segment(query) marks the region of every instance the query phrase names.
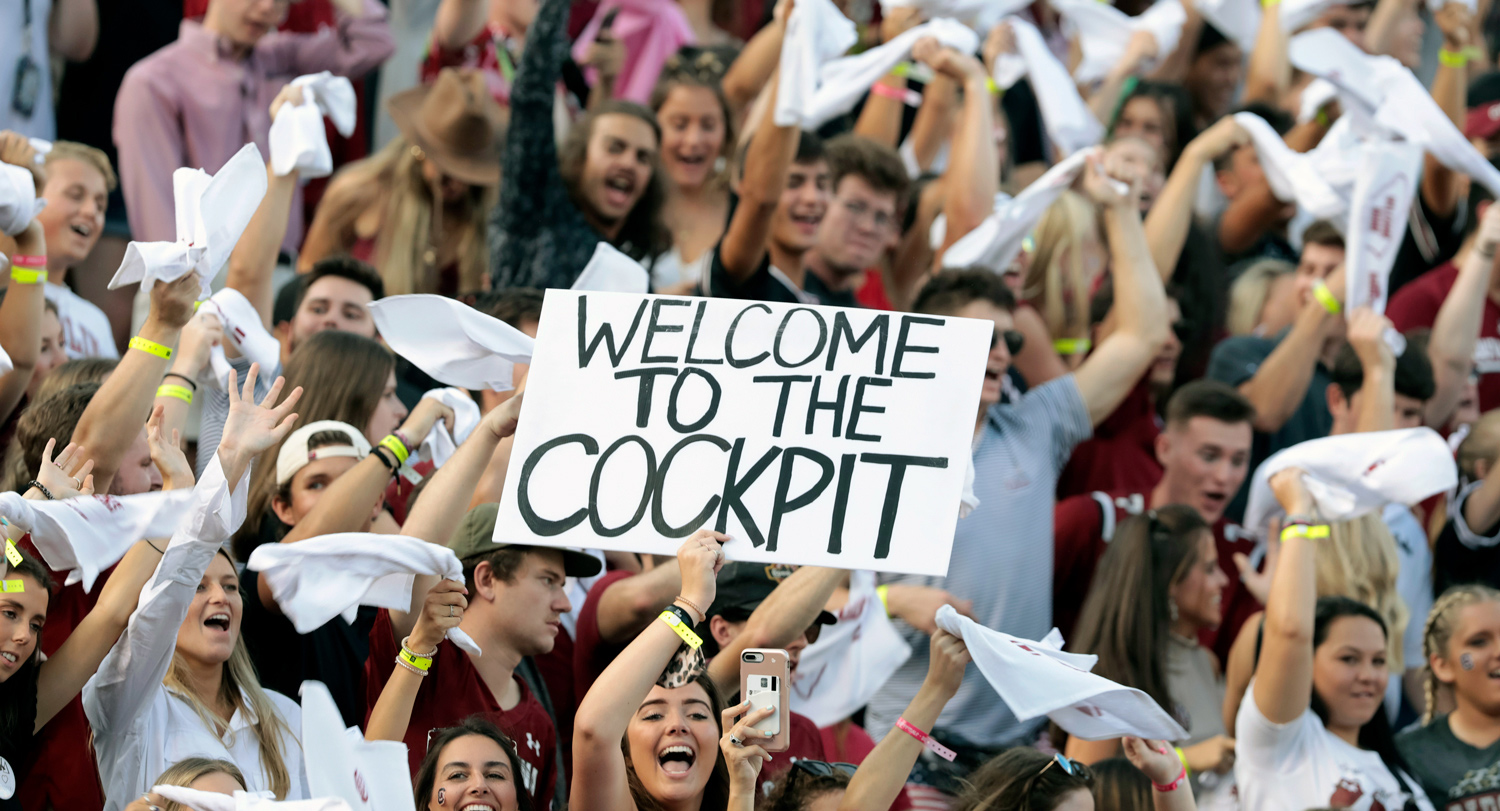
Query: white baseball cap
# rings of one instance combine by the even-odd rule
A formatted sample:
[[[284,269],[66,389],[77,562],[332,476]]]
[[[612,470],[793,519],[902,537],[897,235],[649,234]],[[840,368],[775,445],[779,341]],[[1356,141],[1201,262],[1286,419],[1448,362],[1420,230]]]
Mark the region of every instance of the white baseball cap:
[[[311,423],[296,430],[285,440],[279,452],[277,462],[277,487],[288,483],[298,471],[316,459],[339,457],[349,457],[360,461],[371,453],[371,446],[364,434],[352,426],[338,421],[324,420]],[[350,440],[347,444],[328,445],[310,450],[307,445],[312,436],[324,432],[332,432],[342,434]]]

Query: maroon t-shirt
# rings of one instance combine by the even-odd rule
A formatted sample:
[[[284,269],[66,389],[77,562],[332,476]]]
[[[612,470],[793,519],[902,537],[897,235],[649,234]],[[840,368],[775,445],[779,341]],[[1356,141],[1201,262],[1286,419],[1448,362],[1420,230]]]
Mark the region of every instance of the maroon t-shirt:
[[[1152,507],[1150,489],[1137,491],[1095,492],[1058,501],[1054,509],[1054,623],[1068,639],[1073,633],[1097,563],[1113,537],[1119,523]],[[1250,534],[1221,516],[1212,526],[1220,567],[1229,580],[1222,597],[1223,621],[1219,629],[1200,633],[1200,643],[1211,647],[1223,662],[1238,631],[1248,617],[1262,608],[1258,600],[1244,588],[1233,560],[1234,553],[1252,554],[1256,542]]]
[[[809,760],[826,761],[821,731],[811,719],[791,711],[790,716],[790,731],[787,751],[774,754],[772,760],[764,765],[757,779],[758,796],[763,797],[773,789],[777,778],[799,760]]]
[[[604,593],[610,586],[633,575],[630,571],[617,570],[609,572],[596,581],[589,591],[576,623],[573,652],[574,695],[580,702],[598,677],[631,640],[627,639],[617,645],[601,638],[598,621],[598,607]]]
[[[1150,392],[1150,380],[1144,376],[1115,411],[1095,428],[1093,436],[1075,447],[1058,480],[1057,495],[1058,500],[1095,491],[1111,492],[1122,489],[1143,491],[1152,488],[1162,478],[1163,470],[1155,455],[1155,443],[1161,429]]]
[[[439,645],[429,676],[422,680],[404,739],[409,750],[410,768],[414,776],[425,756],[429,731],[452,726],[473,715],[480,715],[498,725],[514,742],[523,766],[522,783],[531,794],[534,808],[549,809],[556,781],[556,731],[548,714],[523,681],[513,676],[520,688],[521,700],[511,709],[504,711],[466,655],[447,639]],[[395,660],[399,650],[388,610],[381,609],[370,634],[370,654],[366,662],[366,725],[382,690],[396,667]]]
[[[1431,270],[1399,289],[1389,302],[1385,313],[1397,329],[1403,332],[1419,328],[1429,328],[1434,325],[1438,312],[1457,278],[1458,268],[1450,261]],[[1478,387],[1481,411],[1487,411],[1500,407],[1500,305],[1486,293],[1478,337],[1473,354],[1474,366],[1480,377]]]

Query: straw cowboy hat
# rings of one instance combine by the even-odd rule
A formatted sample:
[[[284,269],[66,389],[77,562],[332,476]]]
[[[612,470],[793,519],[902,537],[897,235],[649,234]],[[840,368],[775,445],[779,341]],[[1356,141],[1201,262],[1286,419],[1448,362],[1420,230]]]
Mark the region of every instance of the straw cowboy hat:
[[[491,186],[499,183],[501,166],[499,150],[505,127],[503,111],[491,96],[481,75],[474,70],[445,68],[431,85],[421,86],[395,95],[389,99],[388,108],[394,121],[407,139],[417,146],[448,176],[478,186]]]

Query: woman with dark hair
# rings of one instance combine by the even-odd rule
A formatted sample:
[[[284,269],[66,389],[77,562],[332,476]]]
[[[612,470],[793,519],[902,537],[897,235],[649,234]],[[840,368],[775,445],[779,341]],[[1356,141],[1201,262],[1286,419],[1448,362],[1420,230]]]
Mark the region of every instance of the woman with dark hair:
[[[1098,776],[1087,766],[1060,754],[1051,755],[1028,747],[1017,747],[1003,753],[984,764],[969,777],[967,789],[952,806],[952,811],[1093,811],[1097,807],[1106,811],[1134,811],[1133,807],[1096,802]],[[1124,753],[1129,762],[1151,785],[1151,806],[1154,811],[1191,811],[1196,807],[1191,792],[1186,788],[1187,772],[1166,742],[1128,737],[1122,739]]]
[[[553,119],[555,87],[570,46],[565,36],[571,0],[544,0],[527,34],[527,43],[511,93],[511,117],[503,161],[503,184],[491,231],[491,289],[570,287],[590,259],[598,243],[605,240],[638,261],[658,255],[670,245],[670,237],[660,222],[665,194],[657,163],[662,133],[651,110],[631,102],[611,100],[600,103],[570,129],[560,150],[556,143]]]
[[[1124,521],[1100,561],[1069,650],[1099,656],[1094,672],[1113,681],[1141,690],[1178,719],[1190,736],[1175,744],[1182,747],[1186,766],[1193,773],[1226,772],[1232,764],[1234,743],[1224,735],[1222,714],[1223,685],[1212,653],[1197,642],[1198,632],[1217,627],[1222,620],[1222,593],[1228,581],[1219,564],[1213,533],[1194,508],[1171,504]],[[1090,764],[1120,754],[1119,738],[1092,742],[1070,737],[1065,748],[1069,756]]]
[[[749,726],[770,716],[773,707],[749,712],[749,701],[726,709],[705,669],[700,648],[691,642],[701,636],[684,632],[706,620],[698,606],[712,605],[716,592],[716,577],[725,560],[721,546],[728,536],[702,529],[684,542],[678,552],[682,593],[618,655],[583,698],[577,710],[573,744],[574,766],[569,806],[576,811],[691,811],[750,810],[755,800],[755,782],[762,763],[771,757],[754,742],[771,737]]]
[[[1168,172],[1174,167],[1185,145],[1199,134],[1193,122],[1192,100],[1179,84],[1143,80],[1134,82],[1115,111],[1108,133],[1110,139],[1136,137],[1154,145],[1162,152]]]
[[[469,717],[456,726],[437,731],[429,738],[428,751],[414,779],[414,798],[416,806],[427,811],[445,811],[450,806],[456,810],[473,803],[491,805],[494,811],[532,811],[531,795],[521,785],[522,764],[513,741],[491,722],[481,717]]]
[[[667,195],[662,217],[672,236],[671,249],[655,257],[651,267],[653,288],[664,293],[688,294],[704,277],[708,256],[724,232],[729,214],[729,163],[734,142],[731,109],[720,85],[722,66],[717,60],[685,61],[680,54],[669,58],[652,95],[651,105],[662,133],[660,162]]]
[[[1316,598],[1315,545],[1329,533],[1297,468],[1288,468],[1271,477],[1270,486],[1288,517],[1280,535],[1281,551],[1268,598],[1259,666],[1236,719],[1237,744],[1236,783],[1244,811],[1327,806],[1345,807],[1367,797],[1385,808],[1430,811],[1434,807],[1411,776],[1395,744],[1390,724],[1382,705],[1389,675],[1387,627],[1379,612],[1346,597]]]

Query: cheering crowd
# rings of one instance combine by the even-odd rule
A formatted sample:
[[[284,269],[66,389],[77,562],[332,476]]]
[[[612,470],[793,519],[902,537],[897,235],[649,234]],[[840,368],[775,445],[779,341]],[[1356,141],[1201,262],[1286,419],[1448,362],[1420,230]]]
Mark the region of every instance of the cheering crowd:
[[[1474,811],[1500,807],[1500,213],[1500,10],[1481,0],[811,0],[0,0],[0,443],[0,809],[83,811],[422,809],[430,811],[1228,810]],[[748,562],[702,515],[673,556],[496,541],[546,289],[610,290],[979,319],[991,334],[956,527],[946,577]],[[785,655],[790,714],[742,696],[746,651]],[[1081,695],[1014,657],[1016,648],[1053,666],[1090,672],[1111,690]],[[477,341],[469,348],[433,336],[450,319]],[[452,376],[503,355],[501,378]]]

